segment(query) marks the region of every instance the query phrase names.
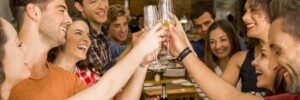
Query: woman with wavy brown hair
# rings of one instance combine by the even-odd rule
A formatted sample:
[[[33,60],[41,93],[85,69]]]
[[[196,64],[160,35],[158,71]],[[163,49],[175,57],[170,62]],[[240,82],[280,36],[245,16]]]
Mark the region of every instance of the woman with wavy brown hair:
[[[237,52],[242,50],[239,41],[238,36],[234,28],[231,24],[231,23],[225,20],[217,20],[209,27],[207,31],[207,35],[205,37],[205,50],[204,61],[209,68],[214,71],[219,75],[224,71],[231,56]]]

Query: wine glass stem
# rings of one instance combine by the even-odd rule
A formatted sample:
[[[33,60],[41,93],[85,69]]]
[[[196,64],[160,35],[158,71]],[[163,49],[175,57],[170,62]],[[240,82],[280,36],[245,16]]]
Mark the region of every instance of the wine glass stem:
[[[153,62],[157,64],[158,64],[158,60],[157,55],[155,50],[152,55],[153,55],[154,62],[153,60]]]

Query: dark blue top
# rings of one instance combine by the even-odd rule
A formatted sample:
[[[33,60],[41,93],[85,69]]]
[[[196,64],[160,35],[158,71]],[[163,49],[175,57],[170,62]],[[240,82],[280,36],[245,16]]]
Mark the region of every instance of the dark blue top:
[[[203,58],[204,56],[205,44],[203,39],[195,41],[190,41],[191,44],[198,57],[199,58]]]

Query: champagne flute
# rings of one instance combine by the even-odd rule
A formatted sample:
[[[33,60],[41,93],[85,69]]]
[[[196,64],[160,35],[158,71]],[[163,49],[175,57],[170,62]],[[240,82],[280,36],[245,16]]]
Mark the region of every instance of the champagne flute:
[[[153,27],[158,23],[158,14],[157,7],[154,5],[147,5],[149,6],[145,6],[144,9],[144,26],[147,32],[149,30]],[[157,55],[157,54],[154,50],[153,55],[153,59],[154,59],[151,63],[149,67],[149,69],[153,70],[157,70],[162,69],[162,68],[161,64],[158,62]]]
[[[173,0],[159,0],[159,2],[158,9],[160,17],[159,16],[160,20],[161,24],[162,22],[162,27],[167,30],[170,24],[175,24],[175,19],[173,17],[174,13]],[[172,57],[169,51],[169,39],[167,39],[166,44],[167,45],[163,48],[162,49],[161,53],[163,53],[161,57],[160,61],[164,64],[162,65],[171,66],[175,64],[170,61],[170,60],[174,59],[173,55]],[[169,35],[167,32],[167,37],[169,37]]]

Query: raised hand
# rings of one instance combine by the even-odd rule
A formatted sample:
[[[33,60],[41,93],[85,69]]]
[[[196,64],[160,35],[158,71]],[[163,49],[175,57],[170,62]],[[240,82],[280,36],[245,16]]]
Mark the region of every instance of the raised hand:
[[[186,41],[186,35],[182,33],[180,33],[180,31],[173,26],[170,25],[169,27],[170,35],[170,51],[173,56],[177,57],[179,54],[180,53],[187,47],[188,47],[185,41]]]
[[[162,30],[161,27],[162,26],[159,22],[158,24],[156,24],[153,28],[148,31],[145,32],[137,42],[136,47],[140,47],[140,51],[141,50],[147,54],[149,54],[153,52],[161,47],[161,42],[164,41],[165,41],[165,33],[164,31],[166,30]]]

